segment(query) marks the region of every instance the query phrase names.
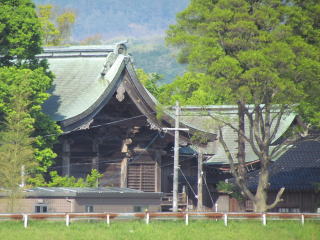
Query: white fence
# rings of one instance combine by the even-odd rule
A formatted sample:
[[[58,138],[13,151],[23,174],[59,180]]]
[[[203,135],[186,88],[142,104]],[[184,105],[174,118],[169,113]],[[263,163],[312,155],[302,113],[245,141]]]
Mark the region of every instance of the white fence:
[[[202,212],[181,212],[177,213],[167,212],[146,212],[144,213],[31,213],[25,214],[21,213],[15,214],[0,214],[0,220],[21,220],[26,228],[28,227],[28,220],[64,220],[67,226],[69,226],[71,221],[78,220],[102,220],[106,221],[107,225],[110,225],[111,221],[127,219],[125,220],[138,220],[136,219],[144,220],[147,225],[153,220],[172,220],[183,219],[188,226],[190,220],[205,219],[222,220],[227,227],[229,220],[244,220],[253,219],[260,220],[263,225],[267,225],[267,221],[272,220],[295,220],[300,221],[303,226],[306,220],[320,220],[320,213],[248,213],[240,213]]]

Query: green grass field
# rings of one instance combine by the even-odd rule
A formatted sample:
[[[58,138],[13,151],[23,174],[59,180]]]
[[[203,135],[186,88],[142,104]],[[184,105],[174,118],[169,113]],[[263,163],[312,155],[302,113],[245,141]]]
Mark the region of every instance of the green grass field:
[[[63,222],[58,222],[34,221],[30,222],[28,228],[24,230],[22,222],[0,222],[0,240],[7,240],[27,239],[36,240],[94,240],[107,239],[118,240],[116,239],[163,240],[172,239],[177,240],[181,239],[186,240],[210,240],[262,240],[266,239],[271,240],[320,240],[320,222],[315,222],[307,221],[303,227],[299,221],[269,221],[267,226],[262,226],[261,222],[255,221],[230,221],[227,227],[224,226],[222,221],[208,221],[199,220],[190,222],[189,226],[185,226],[183,221],[154,221],[147,225],[142,221],[120,221],[114,222],[108,227],[105,222],[74,222],[67,228]]]

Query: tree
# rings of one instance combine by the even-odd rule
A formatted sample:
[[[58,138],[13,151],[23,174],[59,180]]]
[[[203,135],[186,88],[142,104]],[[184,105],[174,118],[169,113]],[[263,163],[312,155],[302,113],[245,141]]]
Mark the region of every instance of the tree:
[[[53,45],[54,46],[66,44],[70,41],[72,27],[75,22],[76,17],[75,12],[71,10],[67,10],[59,11],[57,7],[51,4],[44,5],[38,5],[38,12],[39,20],[41,24],[41,28],[43,33],[43,43],[45,46],[49,46]]]
[[[136,69],[137,76],[139,80],[146,88],[151,94],[157,98],[160,93],[161,89],[157,84],[161,79],[162,78],[160,74],[154,73],[149,74],[143,71],[143,69]]]
[[[34,129],[33,128],[34,119],[30,115],[30,101],[28,100],[30,93],[26,87],[27,82],[22,81],[12,90],[15,97],[10,103],[10,111],[5,114],[5,123],[4,128],[0,133],[0,185],[8,194],[8,208],[9,212],[14,212],[16,209],[16,201],[21,195],[21,189],[19,185],[23,181],[21,172],[23,167],[26,171],[34,165],[33,156],[33,152],[34,150],[32,146],[33,140],[31,136]],[[22,76],[28,78],[28,72],[24,71],[20,71],[19,74],[24,75]]]
[[[54,45],[58,45],[59,43],[59,36],[60,32],[59,31],[53,22],[53,12],[52,14],[53,5],[49,4],[45,5],[39,5],[38,8],[38,15],[41,26],[43,38],[43,43],[45,46]]]
[[[101,177],[103,177],[103,174],[100,174],[97,169],[92,169],[90,174],[87,175],[85,179],[81,178],[76,178],[72,176],[71,177],[67,176],[59,176],[57,172],[58,171],[51,171],[50,174],[50,180],[46,182],[43,176],[44,175],[39,174],[35,177],[30,179],[28,183],[34,186],[43,187],[98,187],[98,182]]]
[[[22,83],[24,84],[25,91],[29,93],[28,99],[25,100],[30,101],[30,108],[27,108],[32,119],[32,125],[34,130],[32,133],[32,137],[34,137],[33,145],[34,149],[34,159],[37,163],[34,172],[46,172],[49,166],[53,165],[53,159],[57,156],[52,150],[53,145],[57,140],[58,135],[61,131],[58,125],[42,112],[41,104],[50,96],[46,92],[52,81],[46,74],[42,68],[34,69],[36,70],[24,69],[20,69],[16,67],[2,67],[0,70],[0,121],[4,121],[4,117],[12,111],[12,102],[14,102],[16,97],[15,93]],[[0,125],[0,131],[4,129],[4,125]]]
[[[72,27],[75,21],[75,17],[76,17],[74,12],[69,10],[67,10],[65,11],[57,17],[57,21],[58,27],[60,34],[61,43],[64,44],[65,44],[69,41],[70,41]]]
[[[41,53],[41,27],[36,15],[34,4],[29,0],[0,0],[0,66],[19,65],[23,64],[28,65],[32,65],[38,62],[34,55]]]
[[[41,25],[37,17],[34,4],[29,0],[18,0],[12,1],[4,0],[0,0],[0,74],[0,122],[4,122],[4,116],[10,113],[11,109],[11,104],[15,97],[13,93],[17,87],[22,82],[26,82],[25,86],[27,91],[30,93],[29,100],[31,104],[30,111],[30,115],[33,119],[34,155],[38,168],[34,171],[46,172],[48,167],[52,164],[56,154],[52,151],[52,147],[61,131],[57,124],[42,112],[42,105],[49,96],[46,92],[51,87],[53,76],[49,70],[46,61],[39,61],[36,55],[41,53]],[[0,123],[0,131],[4,128]]]
[[[175,93],[185,99],[196,99],[197,93],[204,104],[238,104],[238,125],[234,126],[229,122],[211,114],[212,118],[220,123],[219,138],[222,146],[227,154],[232,172],[243,195],[252,200],[256,211],[262,212],[274,207],[281,199],[284,188],[279,191],[276,198],[272,204],[267,205],[267,194],[269,174],[268,169],[272,159],[283,150],[288,141],[284,142],[271,150],[271,145],[276,136],[281,118],[290,111],[299,111],[306,121],[319,125],[320,102],[319,95],[320,66],[319,59],[320,35],[319,23],[320,3],[315,0],[304,1],[292,0],[283,1],[279,0],[266,1],[262,0],[192,0],[188,8],[177,15],[177,24],[171,26],[167,33],[167,42],[180,48],[179,58],[180,62],[188,63],[189,72],[180,79],[185,80],[189,76],[197,76],[191,78],[194,83],[186,92],[182,91],[190,81],[181,86],[170,87],[171,95]],[[251,147],[261,164],[259,183],[256,192],[252,192],[247,188],[245,165],[245,141]],[[238,133],[238,147],[239,151],[236,157],[232,156],[224,140],[221,129],[224,124]],[[245,124],[249,124],[247,133],[245,129]]]

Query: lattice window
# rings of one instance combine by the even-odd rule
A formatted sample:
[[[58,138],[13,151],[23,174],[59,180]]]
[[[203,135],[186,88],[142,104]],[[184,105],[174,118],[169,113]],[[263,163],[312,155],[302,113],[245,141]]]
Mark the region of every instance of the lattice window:
[[[128,185],[127,183],[128,188],[130,188],[140,190],[147,192],[155,192],[155,164],[138,163],[136,164],[130,164],[128,167]]]

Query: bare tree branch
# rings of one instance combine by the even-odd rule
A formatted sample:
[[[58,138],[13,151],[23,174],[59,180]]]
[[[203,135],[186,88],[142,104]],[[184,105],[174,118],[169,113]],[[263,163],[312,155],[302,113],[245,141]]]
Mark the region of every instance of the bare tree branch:
[[[254,125],[250,126],[250,127],[254,129],[254,134],[255,140],[257,143],[261,152],[263,149],[263,145],[264,145],[260,135],[262,134],[263,135],[265,133],[260,133],[259,128],[259,122],[260,124],[259,118],[263,116],[260,116],[259,106],[255,106],[254,111],[254,119],[252,123]]]
[[[272,131],[270,138],[268,140],[268,145],[270,145],[275,137],[277,132],[278,132],[281,120],[283,115],[285,111],[285,107],[281,107],[280,112],[276,114],[277,116],[277,121],[275,126],[273,130]],[[274,119],[275,121],[275,117],[273,117],[273,119],[271,120],[271,124],[272,126]]]
[[[231,172],[234,176],[237,184],[244,193],[250,200],[254,201],[255,199],[255,197],[247,187],[244,182],[242,176],[239,176],[238,172],[237,172],[235,167],[234,160],[226,143],[224,140],[222,130],[220,126],[219,128],[219,140],[224,149],[225,152],[229,161],[230,165]]]
[[[283,201],[283,199],[281,198],[285,190],[285,189],[283,186],[278,192],[276,196],[276,198],[272,204],[268,205],[267,204],[267,209],[271,209],[275,207],[279,202]]]
[[[245,113],[249,121],[249,127],[250,141],[248,141],[252,149],[256,155],[260,158],[262,157],[262,153],[260,152],[255,144],[254,133],[253,120],[254,122],[253,117],[253,112],[251,113],[250,114],[247,108],[245,109]]]

